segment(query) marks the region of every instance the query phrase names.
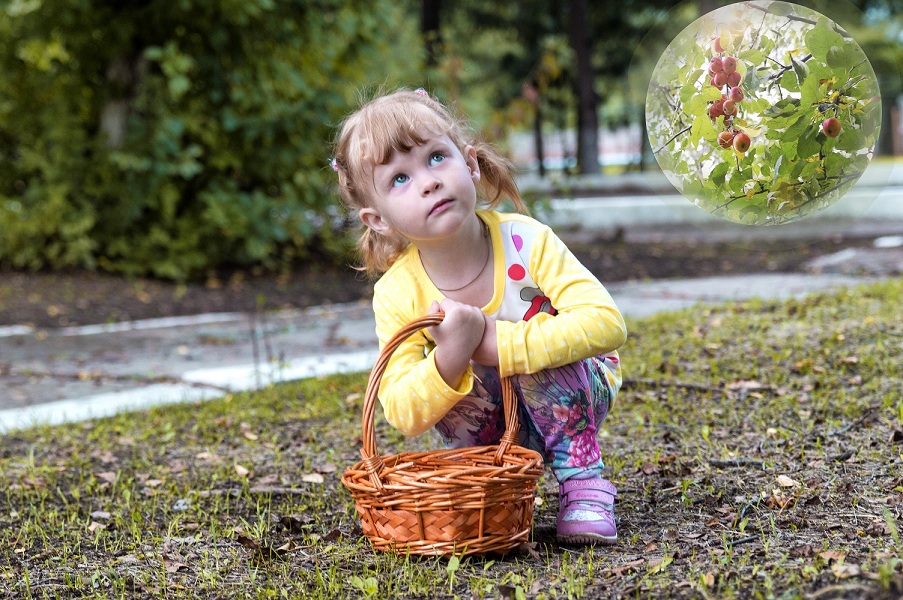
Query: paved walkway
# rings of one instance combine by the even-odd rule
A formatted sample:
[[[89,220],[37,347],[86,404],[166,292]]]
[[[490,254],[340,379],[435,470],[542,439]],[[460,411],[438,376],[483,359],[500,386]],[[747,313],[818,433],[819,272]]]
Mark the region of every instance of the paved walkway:
[[[230,313],[38,331],[22,326],[0,327],[0,357],[14,369],[0,378],[0,433],[38,423],[55,423],[106,416],[124,410],[139,409],[154,405],[216,398],[228,392],[259,388],[270,383],[339,372],[368,371],[377,353],[373,315],[369,304],[348,304],[261,315]],[[874,236],[877,247],[866,251],[847,251],[812,262],[808,274],[747,274],[734,276],[609,284],[608,288],[626,317],[638,318],[696,305],[753,298],[786,298],[837,287],[854,285],[903,271],[903,194],[884,187],[864,195],[881,199],[881,218],[836,217],[809,220],[791,228],[745,228],[744,235],[770,236],[779,232],[814,237],[832,231]],[[730,223],[717,227],[688,224],[675,217],[665,226],[645,223],[634,196],[635,220],[629,231],[656,237],[681,235],[709,239],[734,234]],[[629,205],[629,197],[616,200]]]

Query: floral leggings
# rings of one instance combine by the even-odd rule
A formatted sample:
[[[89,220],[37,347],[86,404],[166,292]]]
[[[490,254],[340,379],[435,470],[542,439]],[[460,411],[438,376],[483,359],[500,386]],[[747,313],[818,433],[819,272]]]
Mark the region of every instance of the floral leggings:
[[[578,479],[599,477],[604,466],[597,437],[600,427],[610,409],[621,383],[620,365],[616,354],[606,354],[531,374],[513,376],[512,381],[518,401],[519,435],[521,445],[538,451],[551,466],[554,475],[559,482],[572,478]],[[473,364],[476,380],[472,394],[458,402],[434,428],[448,448],[497,444],[505,429],[500,380],[497,369]]]

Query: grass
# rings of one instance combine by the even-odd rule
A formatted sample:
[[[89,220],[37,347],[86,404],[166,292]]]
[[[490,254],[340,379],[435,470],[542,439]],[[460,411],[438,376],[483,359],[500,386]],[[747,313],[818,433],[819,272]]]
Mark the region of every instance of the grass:
[[[903,402],[900,359],[903,354],[903,326],[899,322],[903,279],[849,290],[784,302],[757,301],[694,309],[630,323],[631,336],[622,353],[628,379],[601,437],[609,475],[618,487],[619,544],[610,548],[563,547],[554,542],[556,486],[549,473],[541,480],[532,542],[508,555],[456,560],[375,554],[361,535],[351,499],[338,482],[344,469],[357,460],[363,375],[343,376],[299,382],[204,403],[162,408],[84,423],[8,433],[0,449],[0,596],[29,598],[511,598],[650,597],[739,598],[896,598],[902,594],[900,519],[903,501]],[[378,440],[383,454],[431,447],[429,436],[407,441],[378,420]]]

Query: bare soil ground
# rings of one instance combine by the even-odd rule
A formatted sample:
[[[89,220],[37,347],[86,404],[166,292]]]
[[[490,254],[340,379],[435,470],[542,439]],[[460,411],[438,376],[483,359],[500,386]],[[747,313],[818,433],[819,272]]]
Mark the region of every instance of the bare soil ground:
[[[371,296],[372,283],[350,267],[334,267],[318,265],[279,275],[241,271],[212,274],[204,281],[177,283],[152,279],[130,279],[94,272],[46,273],[0,272],[0,325],[27,324],[39,327],[61,327],[212,312],[248,311],[258,309],[296,308],[327,303],[350,302]],[[764,241],[752,247],[723,242],[710,243],[685,239],[637,243],[618,239],[566,240],[574,253],[603,283],[650,279],[702,277],[723,274],[801,271],[808,260],[848,248],[870,246],[872,238],[836,234],[794,244],[778,241]]]

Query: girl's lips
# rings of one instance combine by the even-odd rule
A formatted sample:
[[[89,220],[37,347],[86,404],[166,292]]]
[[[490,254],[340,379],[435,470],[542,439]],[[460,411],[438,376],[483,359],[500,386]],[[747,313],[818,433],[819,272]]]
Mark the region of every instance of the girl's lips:
[[[445,198],[441,200],[435,204],[430,211],[431,216],[439,213],[443,211],[452,203],[452,199]]]

